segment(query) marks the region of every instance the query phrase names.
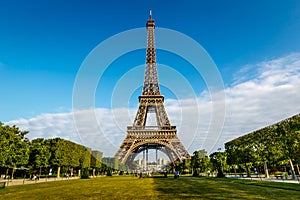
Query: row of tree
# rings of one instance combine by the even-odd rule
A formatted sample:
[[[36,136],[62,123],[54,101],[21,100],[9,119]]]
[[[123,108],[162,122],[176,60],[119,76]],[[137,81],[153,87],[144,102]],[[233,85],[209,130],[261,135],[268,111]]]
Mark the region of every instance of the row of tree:
[[[208,156],[206,150],[195,151],[190,159],[187,159],[182,162],[173,163],[170,168],[177,170],[190,172],[196,176],[202,173],[209,173],[216,171],[218,177],[224,177],[223,171],[229,172],[244,171],[249,177],[251,168],[256,173],[263,172],[268,178],[270,165],[273,170],[278,166],[288,166],[294,179],[296,176],[294,165],[295,165],[299,174],[300,150],[300,113],[283,121],[235,139],[225,144],[225,152],[214,152]],[[110,174],[115,168],[119,171],[128,171],[128,167],[122,164],[115,158],[102,158],[102,152],[97,151],[93,151],[89,148],[60,138],[48,139],[39,138],[31,141],[25,137],[28,131],[21,131],[17,126],[4,126],[0,121],[0,169],[5,171],[6,176],[11,168],[13,177],[15,169],[21,168],[28,169],[31,173],[42,174],[55,174],[59,177],[61,173],[75,174],[87,177],[92,170],[92,175],[104,172]]]
[[[180,171],[183,173],[190,173],[194,175],[192,176],[199,176],[199,175],[204,173],[209,175],[215,172],[217,172],[217,176],[220,177],[224,177],[223,169],[224,170],[228,170],[228,166],[226,164],[226,157],[225,157],[223,152],[215,152],[211,154],[208,156],[206,151],[203,149],[204,150],[195,151],[193,154],[190,159],[186,159],[181,162],[176,162],[170,166],[169,167],[170,171],[173,167],[175,171]]]
[[[99,173],[103,173],[111,174],[113,170],[124,171],[128,171],[128,167],[122,164],[115,158],[102,158],[102,152],[98,151],[93,151],[89,148],[60,138],[48,139],[38,138],[31,141],[25,137],[28,132],[26,131],[21,131],[17,126],[6,126],[0,122],[0,168],[1,174],[9,175],[13,177],[16,169],[22,169],[32,174],[56,176],[58,177],[62,174],[76,175],[83,176],[94,175]],[[182,163],[176,163],[175,166],[177,170],[188,170],[192,172],[196,175],[203,172],[211,171],[218,169],[214,157],[209,158],[205,150],[195,151],[191,159],[184,160]]]
[[[295,173],[294,164],[297,168],[298,173],[299,172],[300,150],[300,114],[299,114],[292,117],[270,126],[261,129],[233,140],[225,144],[225,153],[227,157],[227,162],[229,165],[236,166],[244,165],[244,166],[249,177],[249,167],[256,168],[257,170],[262,169],[267,177],[269,176],[268,164],[274,169],[279,165],[289,166],[292,177],[295,178]]]
[[[200,173],[207,173],[212,171],[216,171],[218,176],[220,177],[224,176],[223,171],[237,173],[245,173],[249,177],[252,171],[256,174],[264,174],[268,178],[270,170],[275,174],[277,170],[288,171],[294,180],[296,177],[296,170],[299,175],[300,149],[300,114],[299,114],[292,117],[270,126],[261,129],[235,139],[225,144],[225,151],[223,152],[218,151],[207,156],[205,150],[195,151],[192,157],[182,162],[175,163],[175,168],[182,171],[186,170],[188,171],[192,170],[193,174],[196,175]]]
[[[5,174],[5,177],[9,176],[13,177],[16,170],[22,170],[27,173],[43,175],[55,175],[59,177],[62,173],[71,175],[88,176],[88,171],[92,171],[93,176],[94,175],[101,172],[111,172],[114,168],[118,169],[119,165],[118,161],[112,157],[114,165],[102,163],[102,152],[98,151],[93,151],[89,148],[61,138],[48,139],[38,138],[31,141],[25,137],[28,132],[26,131],[21,131],[17,126],[7,126],[0,122],[0,170],[1,174]],[[122,164],[121,167],[125,168]]]
[[[29,155],[29,147],[30,141],[24,136],[29,132],[25,131],[20,131],[19,127],[14,126],[10,127],[11,126],[5,126],[0,121],[0,167],[5,168],[6,170],[6,177],[9,169],[24,166],[28,163]]]

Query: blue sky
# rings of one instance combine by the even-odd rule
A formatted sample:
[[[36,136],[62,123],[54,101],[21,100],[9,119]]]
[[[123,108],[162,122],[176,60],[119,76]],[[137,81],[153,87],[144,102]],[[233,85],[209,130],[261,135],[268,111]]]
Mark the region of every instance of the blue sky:
[[[260,82],[266,69],[264,64],[279,63],[282,69],[286,70],[282,64],[287,62],[298,73],[298,54],[300,50],[300,2],[296,0],[265,0],[259,1],[239,0],[220,1],[222,0],[192,1],[166,0],[162,1],[138,0],[124,1],[120,0],[100,1],[58,1],[54,0],[34,1],[13,0],[0,2],[0,82],[1,88],[0,121],[17,124],[25,129],[36,130],[32,125],[24,125],[24,120],[30,121],[44,115],[68,113],[72,110],[72,100],[73,86],[80,66],[89,53],[101,42],[118,33],[136,28],[144,27],[149,15],[149,9],[153,9],[153,16],[156,21],[156,26],[178,31],[192,38],[204,47],[215,63],[223,79],[226,91],[230,91],[252,80],[256,83]],[[97,108],[111,109],[111,95],[116,83],[122,76],[133,68],[145,62],[145,54],[143,50],[137,50],[119,58],[109,67],[103,76],[104,86],[98,87],[95,98]],[[194,70],[187,61],[164,51],[157,51],[157,61],[175,69],[190,82],[192,88],[198,98],[205,94],[206,87],[201,77],[195,75]],[[277,115],[271,119],[251,128],[246,129],[236,128],[240,134],[274,122],[297,112],[298,107],[291,105],[289,111],[281,110],[281,115]],[[141,90],[136,90],[128,100],[133,109],[138,103],[136,98]],[[162,91],[167,98],[173,99],[176,94],[168,89],[162,87]],[[45,122],[43,126],[43,136],[47,135],[49,127]],[[120,102],[120,107],[128,107],[128,102]],[[137,81],[144,80],[141,72]],[[234,128],[233,123],[226,126]],[[230,104],[226,109],[230,112]],[[229,115],[225,121],[231,120]],[[224,139],[232,138],[233,134]],[[120,47],[113,45],[112,49]],[[274,109],[279,105],[274,103]],[[295,102],[300,99],[294,97]],[[60,131],[56,130],[58,137]]]

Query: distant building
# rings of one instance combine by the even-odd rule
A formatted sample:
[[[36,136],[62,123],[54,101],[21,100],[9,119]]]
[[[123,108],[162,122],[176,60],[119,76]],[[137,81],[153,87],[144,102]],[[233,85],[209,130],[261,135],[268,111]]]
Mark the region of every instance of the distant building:
[[[163,157],[162,157],[158,159],[158,165],[163,165],[161,166],[166,165],[170,162],[167,160]]]
[[[169,161],[162,157],[158,159],[158,162],[152,162],[146,163],[146,160],[142,158],[140,158],[136,161],[138,166],[137,167],[138,170],[147,171],[164,171],[166,166],[169,162]]]
[[[117,158],[113,157],[105,157],[103,158],[102,159],[102,163],[113,169],[118,169],[119,167],[119,160]]]

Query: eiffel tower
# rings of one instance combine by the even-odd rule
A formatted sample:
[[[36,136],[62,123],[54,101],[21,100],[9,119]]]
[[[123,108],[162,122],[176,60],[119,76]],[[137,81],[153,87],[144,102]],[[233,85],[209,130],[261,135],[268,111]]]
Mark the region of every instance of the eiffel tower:
[[[150,10],[150,19],[147,21],[146,26],[148,34],[147,40],[146,61],[146,65],[144,79],[144,83],[141,96],[139,96],[139,106],[132,126],[127,126],[127,134],[118,151],[116,152],[115,157],[119,159],[120,162],[131,166],[132,163],[137,155],[142,152],[144,157],[146,152],[146,163],[148,159],[148,149],[156,149],[156,156],[158,150],[166,154],[169,158],[171,162],[180,161],[191,156],[189,154],[177,136],[176,126],[172,126],[167,115],[164,105],[164,97],[160,93],[160,89],[158,81],[158,75],[156,63],[156,53],[154,39],[154,34],[155,24],[152,18],[152,13]],[[147,116],[151,113],[156,114],[156,126],[147,126]]]

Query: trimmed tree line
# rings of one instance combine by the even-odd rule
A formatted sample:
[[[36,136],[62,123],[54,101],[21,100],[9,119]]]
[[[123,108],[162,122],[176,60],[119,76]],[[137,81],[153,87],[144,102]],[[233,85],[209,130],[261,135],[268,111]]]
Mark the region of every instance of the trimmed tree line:
[[[250,176],[250,169],[256,169],[256,172],[263,171],[266,177],[269,177],[269,167],[272,167],[272,172],[276,172],[276,166],[288,166],[293,179],[296,179],[295,165],[299,174],[300,148],[300,114],[299,114],[292,117],[270,126],[266,127],[230,141],[225,144],[225,152],[228,164],[237,168],[243,167],[246,170],[247,176]]]
[[[7,126],[0,122],[0,174],[6,178],[14,177],[17,172],[22,174],[16,174],[19,176],[29,178],[29,176],[34,175],[39,177],[44,176],[53,176],[60,177],[62,173],[65,177],[73,176],[88,177],[90,174],[94,176],[103,173],[110,173],[119,167],[115,160],[113,167],[102,162],[102,152],[98,151],[93,151],[89,148],[64,139],[58,138],[48,139],[38,138],[31,141],[25,137],[28,131],[21,131],[17,126]]]
[[[176,162],[174,166],[170,166],[169,169],[175,168],[176,171],[188,172],[196,176],[200,174],[209,174],[213,172],[217,174],[217,177],[224,177],[224,173],[245,174],[249,177],[251,173],[257,174],[264,174],[268,178],[270,172],[276,175],[291,174],[292,179],[297,178],[296,174],[300,175],[299,165],[300,159],[300,114],[294,116],[272,125],[253,132],[230,141],[225,144],[225,151],[221,153],[221,149],[207,156],[206,150],[195,151],[191,157],[191,159],[187,159],[182,162]]]

